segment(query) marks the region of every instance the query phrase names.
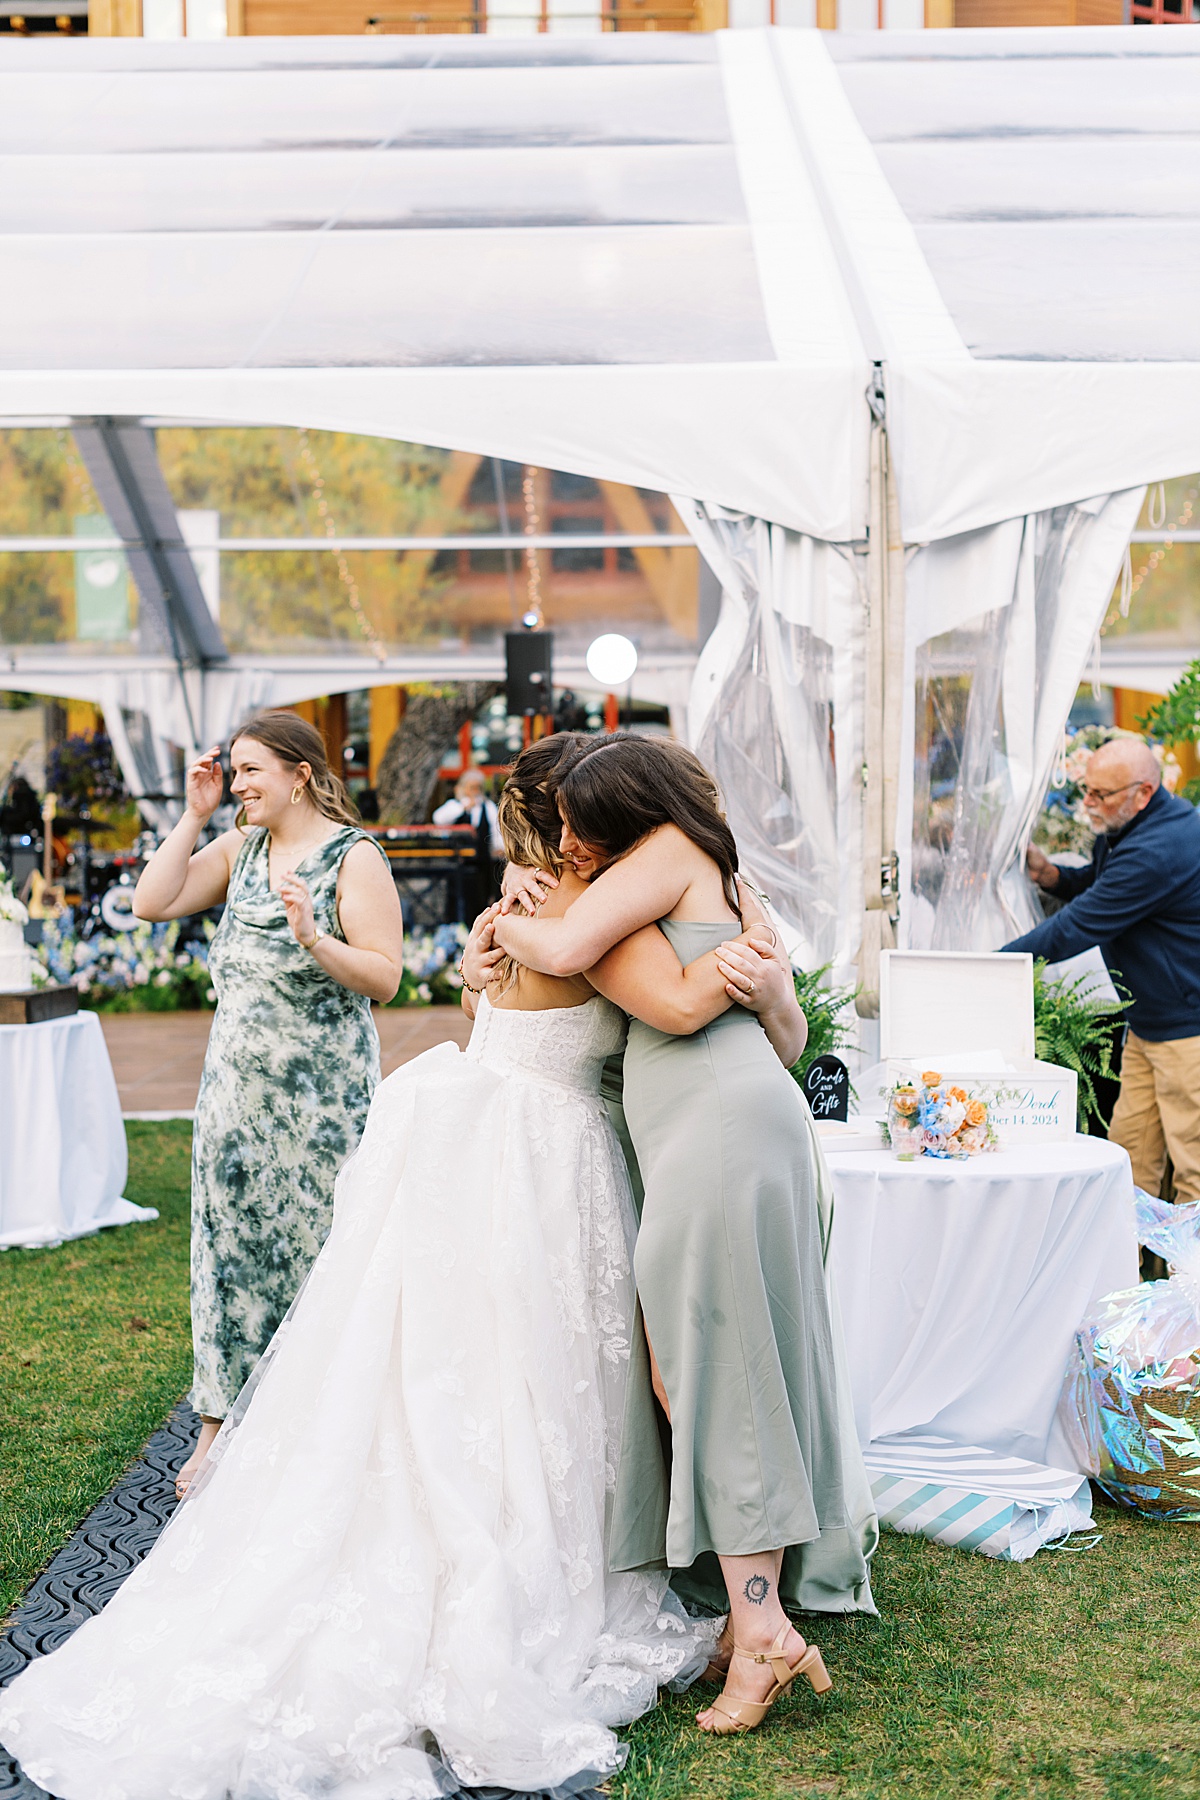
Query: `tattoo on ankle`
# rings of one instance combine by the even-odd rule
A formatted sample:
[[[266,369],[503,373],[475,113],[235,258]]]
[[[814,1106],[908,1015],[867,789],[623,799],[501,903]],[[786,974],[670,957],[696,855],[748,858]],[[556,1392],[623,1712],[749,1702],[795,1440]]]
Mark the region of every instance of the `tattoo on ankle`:
[[[770,1583],[764,1575],[757,1574],[750,1577],[744,1585],[744,1596],[751,1604],[762,1605],[770,1593]]]

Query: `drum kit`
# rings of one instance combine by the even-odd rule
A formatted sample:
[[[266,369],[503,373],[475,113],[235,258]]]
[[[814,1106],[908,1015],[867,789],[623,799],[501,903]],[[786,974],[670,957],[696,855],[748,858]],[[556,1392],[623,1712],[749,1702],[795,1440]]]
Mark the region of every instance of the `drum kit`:
[[[72,908],[79,937],[132,930],[138,922],[132,910],[133,893],[140,873],[161,839],[154,830],[143,830],[130,848],[106,852],[93,848],[92,837],[112,828],[111,821],[94,816],[85,805],[75,812],[60,810],[56,794],[47,793],[40,801],[24,782],[19,784],[10,776],[0,787],[0,865],[6,868],[33,921],[57,917]],[[176,796],[152,794],[144,798],[168,801]],[[68,842],[66,833],[75,834],[75,845]]]

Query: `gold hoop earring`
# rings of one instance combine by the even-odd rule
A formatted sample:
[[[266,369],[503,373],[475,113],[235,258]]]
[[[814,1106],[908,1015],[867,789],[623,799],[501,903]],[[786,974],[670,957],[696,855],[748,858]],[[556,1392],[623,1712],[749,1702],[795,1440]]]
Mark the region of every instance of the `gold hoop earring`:
[[[303,784],[297,783],[292,789],[290,797],[290,803],[294,805],[298,804],[304,790]]]

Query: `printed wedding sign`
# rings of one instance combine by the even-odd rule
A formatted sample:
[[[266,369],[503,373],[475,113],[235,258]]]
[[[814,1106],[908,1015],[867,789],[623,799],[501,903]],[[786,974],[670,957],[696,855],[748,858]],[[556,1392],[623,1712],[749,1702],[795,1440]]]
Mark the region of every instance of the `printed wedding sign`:
[[[829,1120],[846,1121],[848,1117],[850,1093],[849,1073],[846,1065],[834,1055],[826,1054],[814,1058],[803,1078],[803,1089],[815,1120]]]

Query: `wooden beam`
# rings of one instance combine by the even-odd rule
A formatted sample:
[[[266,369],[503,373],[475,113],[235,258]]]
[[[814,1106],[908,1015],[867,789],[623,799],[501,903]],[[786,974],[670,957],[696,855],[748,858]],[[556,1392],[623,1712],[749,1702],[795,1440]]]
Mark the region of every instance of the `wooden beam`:
[[[143,33],[141,0],[91,0],[88,15],[88,35],[140,37]]]
[[[698,589],[697,551],[689,548],[665,548],[646,546],[634,548],[632,554],[667,622],[683,637],[692,639],[696,636]],[[657,528],[637,488],[604,480],[597,483],[613,510],[621,529],[632,534],[648,534]]]
[[[462,508],[482,458],[480,454],[455,451],[451,455],[439,483],[437,500],[422,524],[422,530],[432,536],[444,535],[455,514]],[[412,570],[418,582],[427,573],[436,550],[405,552],[405,567]]]
[[[402,686],[383,686],[370,688],[370,713],[368,767],[369,782],[373,787],[376,783],[378,770],[388,745],[402,718],[406,693]]]

